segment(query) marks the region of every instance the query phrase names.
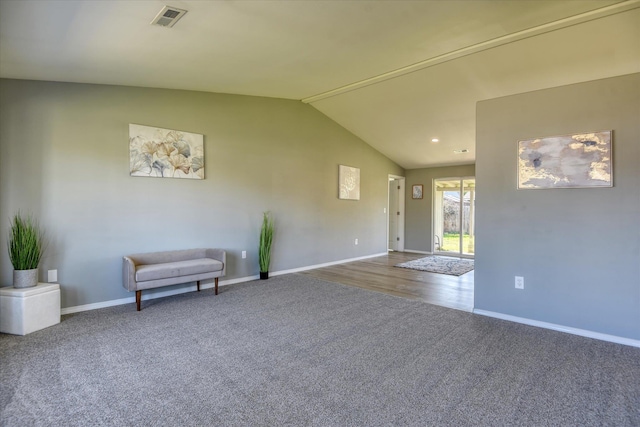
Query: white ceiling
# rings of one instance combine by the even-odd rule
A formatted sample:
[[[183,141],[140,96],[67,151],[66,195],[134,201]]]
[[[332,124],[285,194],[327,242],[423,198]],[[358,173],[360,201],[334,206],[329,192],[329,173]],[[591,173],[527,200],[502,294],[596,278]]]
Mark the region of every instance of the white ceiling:
[[[407,169],[475,162],[475,104],[479,100],[640,71],[640,0],[614,1],[551,0],[319,1],[173,1],[140,0],[114,1],[0,0],[0,77],[182,89],[295,99],[307,102]],[[172,29],[148,25],[164,4],[189,11]],[[453,154],[454,149],[469,148],[469,154]],[[442,141],[436,144],[430,142],[434,136]]]

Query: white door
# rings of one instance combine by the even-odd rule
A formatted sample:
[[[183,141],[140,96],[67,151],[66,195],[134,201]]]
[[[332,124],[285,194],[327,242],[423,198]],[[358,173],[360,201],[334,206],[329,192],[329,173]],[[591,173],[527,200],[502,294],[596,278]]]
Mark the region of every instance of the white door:
[[[400,176],[389,175],[389,194],[387,212],[388,219],[387,223],[388,233],[388,250],[404,252],[404,228],[405,184],[405,178]]]
[[[397,212],[399,211],[399,191],[400,189],[399,180],[395,179],[389,179],[389,188],[388,225],[388,250],[398,251],[398,242],[399,238],[398,229],[398,216]]]

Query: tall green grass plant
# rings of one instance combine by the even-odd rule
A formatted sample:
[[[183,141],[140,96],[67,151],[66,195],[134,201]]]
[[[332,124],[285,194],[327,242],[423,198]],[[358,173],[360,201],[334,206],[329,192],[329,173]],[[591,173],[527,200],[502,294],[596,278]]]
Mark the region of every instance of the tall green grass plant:
[[[8,240],[8,249],[11,262],[15,270],[29,270],[38,268],[44,249],[43,245],[44,239],[44,235],[37,221],[30,215],[25,216],[20,211],[13,216],[10,222],[10,232]]]
[[[261,229],[259,244],[259,265],[261,274],[269,271],[271,255],[271,249],[274,231],[274,222],[273,218],[269,212],[263,212],[263,221]]]

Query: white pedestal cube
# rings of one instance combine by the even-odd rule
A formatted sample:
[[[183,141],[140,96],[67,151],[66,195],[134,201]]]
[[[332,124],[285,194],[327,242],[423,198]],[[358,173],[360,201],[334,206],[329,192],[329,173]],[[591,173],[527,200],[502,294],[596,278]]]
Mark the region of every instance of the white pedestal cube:
[[[34,287],[18,289],[11,287],[0,288],[0,332],[18,335],[25,335],[56,324],[60,323],[60,284],[44,283],[39,283]]]

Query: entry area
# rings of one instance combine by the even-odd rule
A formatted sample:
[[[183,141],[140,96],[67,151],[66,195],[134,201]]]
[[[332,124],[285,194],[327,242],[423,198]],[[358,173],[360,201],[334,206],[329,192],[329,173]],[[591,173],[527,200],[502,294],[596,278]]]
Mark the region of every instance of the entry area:
[[[473,311],[474,297],[474,271],[469,272],[460,276],[455,276],[393,267],[397,264],[424,257],[420,254],[401,252],[389,252],[388,255],[321,268],[298,273],[328,281],[362,288],[401,297],[419,300],[428,303],[469,312]]]

